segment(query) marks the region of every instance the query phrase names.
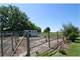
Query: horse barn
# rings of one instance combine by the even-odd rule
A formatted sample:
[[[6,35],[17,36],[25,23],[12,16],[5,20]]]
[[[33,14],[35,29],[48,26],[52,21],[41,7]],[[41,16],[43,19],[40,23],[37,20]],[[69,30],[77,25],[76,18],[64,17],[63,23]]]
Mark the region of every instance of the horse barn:
[[[24,30],[24,32],[29,34],[30,37],[37,37],[39,34],[37,30]]]

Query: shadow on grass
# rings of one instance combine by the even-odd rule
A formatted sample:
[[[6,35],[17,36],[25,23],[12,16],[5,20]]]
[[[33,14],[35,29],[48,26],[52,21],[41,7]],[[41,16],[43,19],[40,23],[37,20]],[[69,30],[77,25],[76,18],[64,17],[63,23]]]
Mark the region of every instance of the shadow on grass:
[[[80,43],[80,39],[78,39],[74,42],[76,43]]]
[[[75,43],[80,43],[80,41],[75,41]]]

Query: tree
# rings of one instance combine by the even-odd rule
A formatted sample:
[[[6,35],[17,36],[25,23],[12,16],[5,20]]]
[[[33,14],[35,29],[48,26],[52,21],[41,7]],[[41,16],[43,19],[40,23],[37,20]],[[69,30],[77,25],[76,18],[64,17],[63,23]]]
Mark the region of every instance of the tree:
[[[65,37],[69,40],[73,42],[75,42],[76,39],[79,35],[79,29],[70,23],[71,24],[65,25],[67,24],[63,24],[63,28],[62,31]]]
[[[50,28],[49,27],[46,27],[43,32],[48,35],[49,38]]]
[[[28,24],[27,23],[28,19],[28,18],[26,14],[24,12],[20,11],[18,7],[9,5],[8,9],[9,7],[8,11],[9,9],[8,13],[9,21],[10,19],[9,23],[12,30],[23,30],[27,27],[24,26],[24,23]],[[22,22],[23,22],[24,22],[23,24]]]
[[[37,30],[40,34],[41,32],[41,28],[39,27],[37,27]]]
[[[50,49],[50,27],[48,27],[44,29],[44,32],[47,33],[48,36],[49,46]]]
[[[30,21],[29,20],[28,16],[17,7],[15,6],[10,5],[6,6],[0,6],[0,15],[4,16],[5,20],[4,18],[5,23],[4,21],[5,25],[4,25],[7,31],[8,30],[12,30],[10,31],[16,30],[14,31],[19,30],[33,30],[37,29],[38,31],[38,26],[37,26],[33,23]]]
[[[45,34],[46,33],[50,32],[50,28],[48,27],[44,29]]]

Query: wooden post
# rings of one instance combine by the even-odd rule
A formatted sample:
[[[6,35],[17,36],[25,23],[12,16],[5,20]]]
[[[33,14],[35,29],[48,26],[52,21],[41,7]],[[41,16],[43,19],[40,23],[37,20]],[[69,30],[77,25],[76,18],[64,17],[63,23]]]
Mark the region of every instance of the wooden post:
[[[18,32],[14,31],[15,39],[15,46],[17,46],[17,33]]]
[[[1,32],[1,56],[3,56],[3,43],[2,34],[2,30]]]
[[[65,43],[64,34],[62,34],[62,38],[64,43]]]
[[[27,40],[27,55],[25,56],[30,56],[30,44],[29,33],[26,34]]]
[[[1,18],[0,19],[1,25],[0,29],[1,27],[1,56],[5,55],[3,53],[3,33],[2,35],[3,31],[3,22],[4,24],[3,20],[3,16],[0,16]]]
[[[14,51],[13,42],[13,38],[14,32],[12,32],[11,42],[12,46],[12,51]]]
[[[58,30],[57,33],[57,44],[59,42],[58,39]]]
[[[48,39],[49,43],[48,44],[50,49],[50,32],[48,32]]]

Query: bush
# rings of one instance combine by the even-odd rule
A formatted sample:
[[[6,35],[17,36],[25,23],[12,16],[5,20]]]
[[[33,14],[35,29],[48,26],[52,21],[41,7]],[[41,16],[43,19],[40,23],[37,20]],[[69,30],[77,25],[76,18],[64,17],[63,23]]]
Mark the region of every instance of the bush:
[[[63,34],[66,38],[66,39],[71,41],[74,42],[75,42],[76,39],[79,35],[79,29],[71,24],[67,24],[69,25],[63,25],[63,29],[62,30]]]

